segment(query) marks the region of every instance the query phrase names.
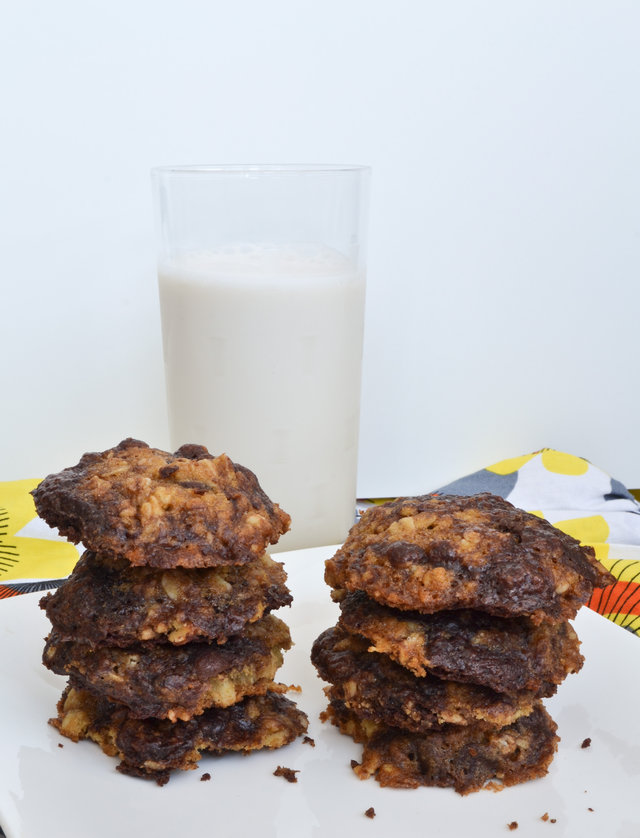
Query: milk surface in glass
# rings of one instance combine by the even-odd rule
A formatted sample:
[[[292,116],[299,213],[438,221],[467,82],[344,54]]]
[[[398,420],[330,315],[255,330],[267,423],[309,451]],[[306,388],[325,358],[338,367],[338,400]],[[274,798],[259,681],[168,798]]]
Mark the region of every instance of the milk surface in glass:
[[[267,494],[292,516],[292,530],[279,541],[278,550],[342,542],[354,519],[365,281],[346,257],[321,245],[238,245],[214,251],[191,253],[160,266],[159,283],[172,446],[190,442],[204,443],[214,455],[225,452],[235,461],[254,471]]]

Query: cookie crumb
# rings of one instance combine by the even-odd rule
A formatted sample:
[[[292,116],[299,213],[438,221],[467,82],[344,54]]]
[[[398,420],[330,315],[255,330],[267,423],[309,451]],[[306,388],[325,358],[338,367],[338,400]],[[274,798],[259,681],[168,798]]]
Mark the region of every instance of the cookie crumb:
[[[64,747],[63,743],[58,743],[57,747],[62,749]]]
[[[511,832],[512,831],[518,828],[518,822],[516,821],[512,821],[512,822],[508,824],[508,828]]]
[[[306,734],[302,740],[304,744],[309,744],[311,747],[315,747],[315,740],[307,735]]]
[[[367,818],[373,819],[376,815],[376,813],[374,807],[369,807],[364,813]]]
[[[211,774],[208,772],[204,772],[200,778],[201,781],[207,781],[211,780]]]
[[[594,809],[592,807],[588,807],[588,811],[593,812],[594,812]]]
[[[590,737],[588,737],[583,740],[581,744],[581,748],[584,749],[590,747],[592,741]]]
[[[547,821],[549,818],[548,812],[546,812],[541,816],[541,820],[543,821]]]
[[[551,818],[549,822],[552,823],[556,823],[556,818]]]
[[[295,776],[299,771],[282,766],[278,766],[276,770],[273,772],[274,776],[282,777],[290,783],[297,783],[297,777]]]

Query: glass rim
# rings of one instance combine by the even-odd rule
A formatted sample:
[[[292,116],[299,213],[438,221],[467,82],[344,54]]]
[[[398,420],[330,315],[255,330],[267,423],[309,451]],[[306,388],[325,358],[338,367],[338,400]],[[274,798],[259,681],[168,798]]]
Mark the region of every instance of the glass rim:
[[[151,170],[151,174],[156,177],[164,175],[233,175],[237,176],[258,175],[278,175],[295,174],[306,175],[352,173],[365,173],[371,170],[371,166],[359,164],[301,164],[285,163],[283,164],[200,164],[155,166]]]

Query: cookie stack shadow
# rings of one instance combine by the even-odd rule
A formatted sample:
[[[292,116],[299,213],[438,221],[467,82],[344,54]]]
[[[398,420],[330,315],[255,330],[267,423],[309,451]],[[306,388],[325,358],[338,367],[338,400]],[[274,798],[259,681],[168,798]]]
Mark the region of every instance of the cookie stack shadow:
[[[330,685],[324,689],[330,703],[322,717],[363,746],[362,759],[351,764],[360,780],[373,776],[383,786],[414,788],[420,786],[448,786],[463,794],[488,786],[498,788],[545,775],[558,745],[557,727],[543,705],[568,674],[577,672],[583,664],[579,641],[570,622],[595,587],[609,584],[611,578],[589,549],[537,517],[516,508],[499,497],[485,494],[473,496],[427,496],[401,499],[366,510],[334,557],[326,562],[325,579],[341,609],[338,624],[324,631],[313,644],[312,660],[320,677]]]
[[[51,723],[70,740],[93,739],[107,755],[119,757],[119,771],[166,784],[173,770],[195,768],[203,752],[242,752],[284,746],[307,730],[307,718],[285,694],[287,687],[273,680],[291,643],[288,626],[272,612],[292,602],[283,566],[265,552],[289,527],[289,517],[265,495],[253,473],[222,456],[214,457],[202,446],[184,446],[173,455],[130,439],[105,452],[84,455],[77,465],[45,479],[33,492],[38,514],[67,538],[87,548],[69,578],[40,602],[52,625],[43,654],[44,666],[69,679]]]

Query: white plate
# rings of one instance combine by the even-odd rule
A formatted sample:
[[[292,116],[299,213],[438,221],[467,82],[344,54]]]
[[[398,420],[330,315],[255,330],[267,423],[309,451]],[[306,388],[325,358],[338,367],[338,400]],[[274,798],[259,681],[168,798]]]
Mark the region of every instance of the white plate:
[[[636,710],[640,685],[640,639],[584,607],[575,623],[586,659],[582,672],[567,679],[547,705],[558,724],[562,741],[548,777],[498,792],[483,791],[463,797],[444,789],[393,790],[380,788],[374,780],[359,781],[350,770],[350,759],[359,758],[360,748],[333,727],[319,723],[318,714],[326,706],[321,683],[309,661],[310,644],[321,631],[336,622],[337,610],[323,581],[323,562],[333,551],[331,547],[283,554],[295,605],[278,613],[289,623],[296,643],[279,674],[282,680],[302,685],[302,693],[294,698],[308,714],[315,748],[299,741],[279,751],[201,759],[199,770],[174,774],[166,787],[121,775],[93,742],[71,743],[47,724],[65,682],[42,667],[40,658],[48,623],[38,604],[38,593],[0,601],[0,644],[4,677],[0,694],[0,822],[9,838],[172,838],[196,836],[287,838],[371,838],[384,835],[492,838],[509,832],[507,824],[518,821],[516,836],[625,836],[640,836],[640,730]],[[300,771],[296,785],[272,774],[279,764]],[[364,811],[373,805],[376,819],[365,818]],[[209,783],[199,780],[204,771],[212,773]],[[591,747],[580,748],[585,737],[591,737]],[[556,822],[540,820],[545,812]]]

